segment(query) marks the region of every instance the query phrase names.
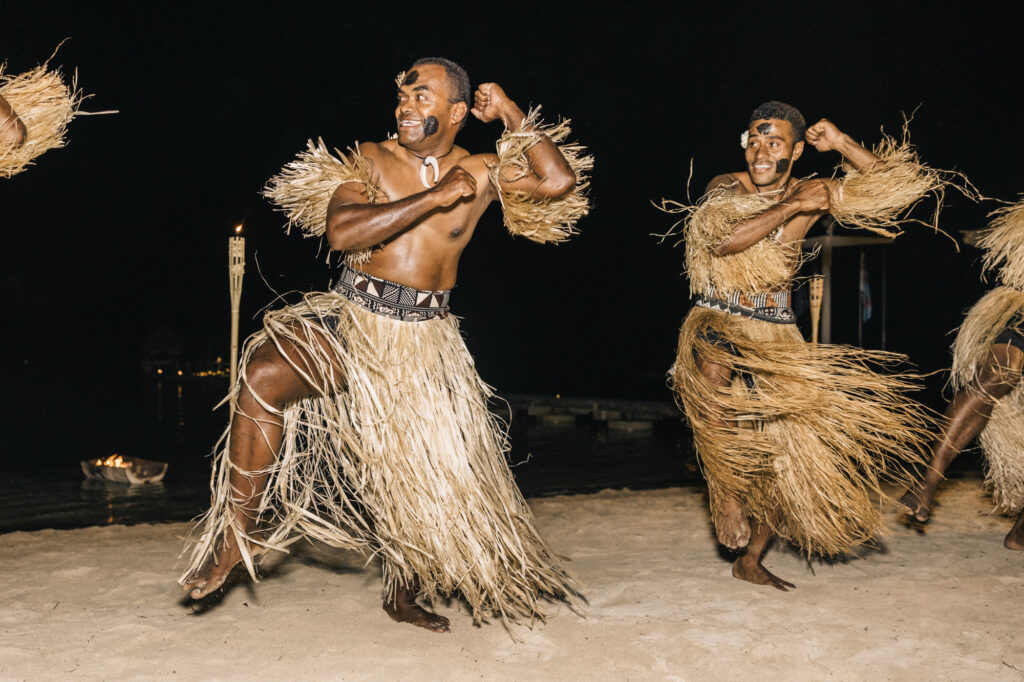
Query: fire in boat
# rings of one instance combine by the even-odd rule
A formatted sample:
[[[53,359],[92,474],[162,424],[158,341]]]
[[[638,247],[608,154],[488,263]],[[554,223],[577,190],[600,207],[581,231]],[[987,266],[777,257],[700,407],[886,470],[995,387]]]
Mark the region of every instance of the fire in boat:
[[[163,478],[168,467],[167,463],[132,457],[125,457],[116,453],[107,457],[81,461],[81,467],[87,479],[134,485],[160,482]]]

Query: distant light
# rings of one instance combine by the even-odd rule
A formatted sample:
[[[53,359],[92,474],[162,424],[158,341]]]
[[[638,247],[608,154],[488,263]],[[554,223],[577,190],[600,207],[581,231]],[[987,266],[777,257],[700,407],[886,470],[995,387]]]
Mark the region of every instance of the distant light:
[[[163,369],[157,369],[157,374],[161,374],[163,373]]]
[[[557,394],[555,395],[556,399],[560,399],[560,394]]]
[[[178,370],[177,373],[178,376],[182,376],[183,375],[183,371],[182,370]]]
[[[219,356],[216,358],[216,362],[218,363],[220,363],[223,361],[221,356]]]

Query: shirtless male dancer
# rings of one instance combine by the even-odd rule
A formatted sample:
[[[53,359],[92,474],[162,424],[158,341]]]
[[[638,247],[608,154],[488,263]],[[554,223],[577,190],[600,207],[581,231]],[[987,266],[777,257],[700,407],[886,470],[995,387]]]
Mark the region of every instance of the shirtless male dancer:
[[[773,535],[779,535],[809,553],[838,554],[875,533],[881,522],[870,496],[877,479],[856,473],[865,469],[876,472],[881,451],[897,458],[903,447],[904,426],[914,424],[915,409],[900,397],[901,387],[864,367],[872,352],[837,346],[817,346],[805,343],[796,327],[789,295],[802,241],[813,224],[830,209],[830,189],[843,179],[794,179],[793,165],[809,143],[819,152],[836,151],[859,172],[871,166],[877,157],[824,118],[807,129],[800,111],[782,102],[767,102],[754,109],[744,134],[746,170],[715,176],[700,204],[689,209],[684,235],[693,305],[680,331],[677,359],[670,373],[672,385],[694,431],[695,446],[709,487],[712,516],[719,542],[732,550],[745,550],[733,561],[732,574],[742,580],[783,590],[794,586],[763,568],[762,559]],[[879,386],[885,386],[875,402],[867,398]],[[882,429],[862,426],[867,422],[885,423]],[[720,227],[726,211],[737,214]],[[764,193],[764,201],[748,201]]]
[[[877,159],[873,154],[841,131],[830,121],[823,119],[805,130],[803,118],[793,107],[768,104],[753,113],[749,126],[745,156],[747,170],[718,175],[708,184],[708,190],[727,188],[737,195],[783,191],[780,201],[756,217],[737,226],[728,239],[714,247],[719,256],[743,251],[781,227],[779,241],[792,247],[799,254],[800,244],[813,225],[829,210],[829,180],[819,178],[799,180],[792,177],[793,165],[803,154],[805,141],[820,152],[837,151],[856,168],[861,169]],[[733,576],[757,584],[770,585],[783,590],[794,585],[773,575],[763,567],[762,560],[773,536],[765,524],[748,522],[741,499],[730,496],[723,500],[720,513],[714,519],[718,540],[729,549],[747,549],[734,561]],[[726,389],[733,381],[733,372],[730,367],[702,361],[701,373],[712,384]]]
[[[415,62],[398,85],[397,137],[378,143],[361,143],[356,150],[368,164],[377,195],[386,194],[386,202],[372,202],[373,193],[362,184],[347,182],[338,186],[329,202],[325,235],[331,250],[349,252],[372,248],[369,258],[343,273],[361,290],[348,289],[348,298],[363,301],[372,298],[365,287],[399,288],[404,292],[416,290],[430,301],[454,287],[460,258],[484,210],[504,192],[521,192],[540,202],[572,192],[578,180],[559,148],[543,134],[525,153],[529,168],[518,177],[493,182],[488,169],[499,161],[495,154],[472,154],[454,143],[469,114],[484,122],[501,121],[510,132],[519,130],[526,116],[495,82],[478,86],[472,107],[469,101],[469,81],[461,67],[440,57]],[[263,531],[254,518],[268,479],[261,471],[272,466],[282,443],[281,413],[287,406],[338,385],[356,402],[367,393],[350,391],[358,368],[341,367],[336,359],[327,370],[312,368],[310,347],[339,347],[335,329],[315,319],[293,338],[313,337],[307,347],[278,338],[258,344],[245,366],[229,437],[230,482],[246,549],[255,550]],[[448,632],[449,620],[420,607],[416,601],[422,582],[436,588],[436,575],[410,577],[407,571],[385,598],[384,609],[395,621],[406,622],[437,632]],[[236,534],[225,533],[199,567],[180,581],[193,600],[203,598],[222,585],[233,567],[243,560]],[[440,318],[398,322],[388,337],[438,325],[451,325],[460,344],[455,318],[444,315],[444,309],[409,308],[416,316],[429,317],[440,311]],[[447,442],[458,450],[461,438],[480,438],[472,433],[487,430],[488,424],[462,424]],[[516,525],[530,515],[515,489],[508,515]],[[514,488],[501,448],[495,447],[493,467]],[[500,566],[502,561],[517,563],[521,557],[505,554],[496,572],[526,572],[523,565]],[[453,525],[468,523],[456,507],[446,528],[436,530],[447,535]],[[452,401],[460,397],[460,386],[443,385],[433,395],[450,395]],[[432,363],[435,359],[413,355],[403,358],[411,367]],[[373,523],[367,532],[378,537],[396,524]],[[479,474],[477,460],[469,460],[458,476]],[[415,432],[389,434],[399,441],[416,437]],[[373,304],[388,311],[388,302],[376,299]],[[435,429],[437,424],[423,423],[414,429]],[[430,422],[426,408],[416,418]],[[524,544],[535,541],[517,530]],[[453,496],[446,505],[455,508],[459,503]],[[493,479],[481,479],[492,490]],[[349,342],[340,338],[343,352]],[[474,530],[458,527],[460,533]]]

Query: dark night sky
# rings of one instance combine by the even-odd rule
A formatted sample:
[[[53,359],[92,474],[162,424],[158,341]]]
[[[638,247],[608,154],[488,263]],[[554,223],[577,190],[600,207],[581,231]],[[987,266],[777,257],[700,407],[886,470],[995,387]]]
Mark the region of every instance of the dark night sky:
[[[563,10],[526,3],[445,4],[294,3],[169,6],[165,9],[101,3],[7,2],[0,25],[0,55],[14,74],[32,67],[69,35],[54,63],[78,72],[89,110],[119,109],[117,116],[78,118],[70,128],[70,147],[41,156],[36,167],[0,184],[0,278],[5,324],[3,363],[9,380],[4,432],[59,421],[65,412],[107,420],[131,394],[122,389],[137,374],[142,340],[160,325],[170,326],[193,358],[227,353],[228,307],[225,243],[232,225],[244,218],[249,247],[242,331],[254,329],[257,312],[280,292],[324,288],[331,275],[313,243],[281,231],[282,221],[257,194],[262,184],[314,136],[334,146],[384,138],[393,128],[393,75],[419,55],[446,55],[464,64],[474,82],[497,80],[519,104],[542,103],[547,114],[573,117],[575,134],[596,154],[592,215],[580,224],[582,234],[566,245],[545,248],[506,235],[495,207],[485,217],[464,257],[454,303],[483,376],[503,390],[668,399],[663,377],[673,355],[676,329],[689,305],[680,249],[658,244],[649,234],[665,230],[673,220],[651,208],[650,199],[682,196],[691,158],[696,189],[718,173],[742,167],[738,137],[754,105],[771,98],[792,102],[812,121],[827,116],[856,138],[874,143],[880,126],[896,132],[902,112],[919,108],[911,132],[923,158],[934,166],[963,170],[986,195],[1012,200],[1024,187],[1019,167],[1017,91],[1024,80],[1018,46],[1023,10],[1010,2],[949,11],[917,3],[772,4],[706,3],[691,6],[633,2],[605,12],[598,4],[576,3]],[[980,292],[976,251],[956,255],[949,240],[914,229],[890,249],[890,349],[906,352],[927,372],[947,364],[945,334]],[[981,226],[990,205],[975,206],[954,195],[941,223],[948,232]],[[470,150],[491,149],[499,129],[472,121],[459,139]],[[810,150],[796,167],[799,174],[828,173],[837,158]]]

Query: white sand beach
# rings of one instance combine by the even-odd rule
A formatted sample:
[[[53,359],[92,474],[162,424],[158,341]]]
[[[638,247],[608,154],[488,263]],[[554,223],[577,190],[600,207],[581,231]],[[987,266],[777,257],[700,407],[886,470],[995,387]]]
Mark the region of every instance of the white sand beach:
[[[991,506],[976,478],[947,484],[926,535],[896,524],[878,551],[867,550],[845,562],[808,564],[788,547],[774,547],[765,566],[798,586],[788,594],[734,580],[712,537],[702,491],[678,488],[643,492],[618,491],[531,500],[541,528],[554,548],[572,558],[570,569],[583,582],[589,602],[584,618],[553,605],[547,623],[515,628],[519,643],[496,621],[477,628],[457,602],[436,605],[452,622],[452,633],[442,636],[390,621],[380,608],[380,571],[354,555],[313,548],[271,564],[260,584],[236,584],[217,605],[199,614],[184,603],[175,583],[182,565],[177,560],[186,524],[120,526],[0,535],[0,680],[226,679],[461,680],[1021,680],[1024,676],[1019,610],[1024,602],[1024,557],[1001,547],[1012,520],[990,515]]]

